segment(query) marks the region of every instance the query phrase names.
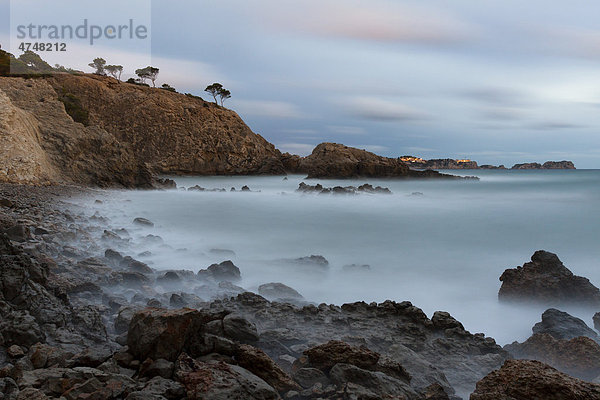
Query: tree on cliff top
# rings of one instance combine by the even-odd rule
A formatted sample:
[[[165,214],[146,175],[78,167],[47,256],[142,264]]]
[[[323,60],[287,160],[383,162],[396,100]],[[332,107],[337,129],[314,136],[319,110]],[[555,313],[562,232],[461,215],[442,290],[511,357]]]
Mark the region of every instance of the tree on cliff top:
[[[109,73],[109,74],[120,81],[121,75],[123,71],[123,66],[119,65],[108,65],[103,68]]]
[[[213,84],[206,87],[205,91],[212,95],[216,105],[217,103],[217,97],[223,89],[223,88],[222,84],[218,83],[213,83]]]
[[[92,63],[88,64],[91,67],[96,69],[95,74],[100,75],[106,75],[105,68],[106,62],[107,61],[102,58],[95,58]]]
[[[231,93],[229,90],[223,89],[219,92],[219,96],[221,100],[221,104],[223,107],[224,100],[231,98]]]
[[[148,67],[140,69],[135,70],[136,76],[137,74],[144,83],[146,79],[150,79],[153,83],[153,87],[155,87],[155,82],[157,78],[159,73],[159,69],[154,67],[148,66]]]

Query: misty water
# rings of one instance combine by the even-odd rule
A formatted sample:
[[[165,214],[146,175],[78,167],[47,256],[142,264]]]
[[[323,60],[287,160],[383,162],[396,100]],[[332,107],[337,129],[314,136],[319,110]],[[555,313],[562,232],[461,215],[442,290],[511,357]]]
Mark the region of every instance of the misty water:
[[[166,191],[113,191],[101,205],[86,199],[89,214],[96,212],[109,218],[111,228],[127,228],[135,238],[151,234],[164,238],[164,244],[138,244],[124,252],[134,255],[148,249],[153,255],[142,260],[157,269],[185,269],[197,271],[213,263],[230,259],[240,268],[243,278],[239,285],[254,292],[262,283],[281,282],[297,290],[310,302],[339,304],[356,301],[409,300],[430,315],[437,310],[448,311],[472,332],[483,332],[503,344],[527,338],[545,308],[499,304],[497,297],[499,277],[506,268],[523,265],[537,249],[544,249],[558,254],[564,264],[576,274],[588,277],[595,286],[600,285],[600,225],[600,170],[554,171],[477,171],[459,171],[458,174],[479,176],[481,181],[412,181],[367,179],[344,181],[305,181],[310,184],[321,183],[325,186],[371,184],[389,187],[394,194],[344,196],[302,194],[295,192],[304,176],[273,177],[174,177],[180,187],[226,188],[228,192]],[[326,272],[291,265],[280,260],[322,254],[331,264]],[[154,228],[138,228],[131,223],[134,217],[146,217],[155,223]],[[564,309],[591,324],[592,311]],[[350,264],[369,265],[371,270],[350,272],[342,267]],[[211,249],[231,249],[236,255],[212,254]],[[254,192],[229,192],[230,187],[238,189],[247,184]]]

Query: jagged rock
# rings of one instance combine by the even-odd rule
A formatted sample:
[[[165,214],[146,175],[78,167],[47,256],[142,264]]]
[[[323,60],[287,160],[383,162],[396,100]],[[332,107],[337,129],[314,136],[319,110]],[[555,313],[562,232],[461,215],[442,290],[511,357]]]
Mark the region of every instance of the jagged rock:
[[[279,392],[286,392],[290,390],[301,390],[300,386],[293,381],[288,374],[283,371],[266,353],[259,349],[249,345],[242,344],[237,349],[235,356],[235,360],[239,366],[246,369],[265,381]]]
[[[19,358],[24,356],[26,354],[25,353],[21,347],[17,345],[11,345],[6,351],[9,356],[13,358]]]
[[[266,283],[268,284],[263,284],[258,287],[258,293],[268,299],[274,300],[275,299],[292,299],[296,300],[303,299],[302,295],[292,288],[288,286],[281,283]]]
[[[139,374],[140,376],[148,378],[152,378],[158,376],[166,379],[170,379],[173,374],[174,363],[164,359],[158,359],[154,361],[151,359],[147,359],[141,364]]]
[[[477,383],[475,392],[470,396],[470,400],[571,400],[578,399],[595,400],[600,399],[600,385],[586,382],[566,375],[549,366],[537,361],[519,360],[507,360],[501,368],[492,372]]]
[[[259,340],[259,336],[255,325],[240,315],[234,314],[228,314],[223,320],[223,330],[225,335],[230,338],[241,342],[250,343],[255,342]]]
[[[218,281],[228,281],[235,282],[241,280],[241,274],[239,268],[233,264],[233,262],[229,260],[221,262],[220,264],[213,264],[207,268],[207,270],[211,277]],[[201,270],[198,275],[201,275]]]
[[[534,334],[546,333],[557,339],[572,339],[581,336],[585,336],[590,338],[597,342],[600,342],[600,338],[596,332],[587,326],[587,325],[584,321],[569,314],[555,309],[547,309],[542,315],[542,321],[535,324],[532,330]]]
[[[140,226],[153,227],[154,227],[154,223],[149,220],[145,218],[139,217],[138,217],[133,220],[133,223]]]
[[[331,381],[340,387],[343,387],[350,396],[354,394],[358,395],[358,398],[364,398],[365,390],[368,394],[366,398],[403,398],[415,400],[419,399],[419,395],[410,387],[408,383],[389,376],[381,372],[366,370],[350,364],[339,363],[333,366],[329,374]],[[358,385],[358,388],[350,386],[350,384]]]
[[[303,389],[308,389],[319,383],[324,386],[330,383],[329,379],[320,369],[308,367],[306,368],[299,368],[293,371],[293,378]]]
[[[190,309],[166,310],[149,308],[137,312],[132,318],[127,335],[127,343],[130,353],[139,360],[145,360],[146,358],[157,359],[161,358],[170,361],[175,361],[187,344],[190,336],[198,334],[202,324],[202,316],[199,311]]]
[[[358,194],[362,193],[383,194],[391,194],[392,192],[387,188],[382,187],[378,186],[374,188],[371,184],[364,184],[358,187],[352,186],[336,186],[331,188],[323,187],[320,183],[313,186],[305,184],[304,182],[300,182],[297,192],[306,193],[329,194]]]
[[[545,162],[542,166],[543,169],[576,169],[572,161],[566,161],[562,160],[564,161],[549,161]]]
[[[187,392],[187,398],[191,400],[212,399],[216,400],[237,399],[249,399],[274,400],[280,398],[276,390],[270,386],[263,380],[241,367],[220,362],[211,362],[207,363],[195,360],[184,353],[176,360],[175,375],[178,381],[183,384]]]
[[[127,332],[131,321],[139,309],[138,307],[122,307],[119,311],[114,323],[114,329],[117,334],[121,334]]]
[[[600,375],[600,345],[588,337],[581,336],[569,340],[561,339],[557,339],[546,333],[538,334],[533,335],[523,343],[514,342],[504,348],[516,358],[521,359],[534,359],[545,363],[563,372],[576,377],[587,380],[592,380]]]
[[[123,256],[117,251],[111,249],[107,249],[105,252],[105,258],[115,263],[119,263],[123,260]]]
[[[157,278],[156,280],[158,284],[167,285],[176,285],[181,283],[181,278],[176,272],[172,271],[168,271],[163,275]]]
[[[598,331],[600,331],[600,313],[595,313],[593,317],[594,328]]]
[[[185,387],[179,383],[172,380],[158,376],[149,380],[145,385],[141,391],[133,393],[126,398],[130,400],[135,399],[143,400],[152,399],[161,399],[176,400],[185,398],[186,394]]]
[[[308,358],[310,365],[323,371],[327,372],[335,365],[339,363],[354,365],[362,369],[375,370],[380,357],[378,353],[372,351],[365,347],[358,347],[352,346],[344,342],[332,340],[325,344],[314,347],[304,352]]]
[[[31,239],[31,232],[27,226],[21,225],[16,225],[4,231],[4,234],[6,234],[10,240],[18,242],[24,242]]]
[[[570,270],[566,268],[555,254],[541,250],[536,251],[529,262],[520,267],[505,270],[499,279],[503,282],[498,295],[501,301],[533,301],[549,305],[564,304],[575,304],[587,306],[600,306],[600,290],[590,283],[588,279],[574,275]]]

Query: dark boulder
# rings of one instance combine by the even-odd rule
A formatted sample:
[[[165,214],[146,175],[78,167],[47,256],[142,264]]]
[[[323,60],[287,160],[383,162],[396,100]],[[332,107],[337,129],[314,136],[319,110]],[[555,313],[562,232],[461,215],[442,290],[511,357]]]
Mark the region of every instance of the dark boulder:
[[[534,334],[540,333],[546,333],[557,339],[572,339],[581,336],[588,337],[599,343],[600,339],[597,333],[587,325],[584,321],[569,314],[555,309],[547,309],[542,315],[542,321],[535,324],[532,330]]]
[[[499,280],[503,282],[498,295],[501,301],[531,301],[543,304],[553,305],[568,304],[576,304],[584,306],[600,306],[600,290],[590,283],[587,278],[576,276],[560,262],[556,254],[541,250],[536,251],[529,262],[520,267],[505,270]]]
[[[241,280],[241,273],[238,267],[234,265],[232,261],[228,260],[222,262],[219,264],[213,264],[207,268],[207,272],[217,281],[228,281],[232,282]]]
[[[507,360],[501,368],[490,373],[477,383],[475,392],[470,396],[470,400],[594,400],[600,399],[600,385],[587,382],[566,375],[549,366],[537,361],[521,360]]]
[[[504,347],[517,359],[534,359],[545,363],[561,371],[570,375],[581,379],[590,380],[594,379],[600,375],[600,345],[588,337],[582,336],[568,340],[564,339],[557,339],[548,334],[535,334],[521,344],[516,342]]]
[[[259,294],[270,300],[282,299],[283,300],[298,300],[303,299],[302,295],[292,288],[288,286],[281,283],[269,283],[258,286],[258,290]]]
[[[133,223],[136,225],[148,227],[154,227],[154,223],[149,220],[145,218],[139,217],[138,217],[133,220]]]

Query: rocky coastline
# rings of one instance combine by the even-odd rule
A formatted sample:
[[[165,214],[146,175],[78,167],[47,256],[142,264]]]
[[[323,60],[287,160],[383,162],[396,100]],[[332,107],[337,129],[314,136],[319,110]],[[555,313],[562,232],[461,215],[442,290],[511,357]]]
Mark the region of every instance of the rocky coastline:
[[[161,240],[149,233],[153,222],[139,217],[127,227],[111,227],[105,216],[79,208],[75,199],[85,197],[102,203],[105,191],[73,186],[38,187],[0,184],[0,231],[0,287],[0,390],[7,399],[46,398],[87,399],[226,399],[372,399],[389,398],[422,399],[493,399],[519,389],[532,399],[541,399],[556,385],[563,385],[566,392],[557,399],[570,399],[573,393],[586,393],[589,399],[599,398],[600,386],[594,383],[600,373],[600,348],[598,334],[581,320],[553,308],[545,312],[529,340],[501,347],[483,333],[472,334],[447,312],[438,311],[429,318],[418,307],[408,302],[354,303],[340,305],[314,304],[290,287],[274,282],[263,284],[255,294],[237,285],[244,270],[230,261],[226,250],[220,250],[224,261],[197,272],[181,270],[157,271],[127,251],[127,240]],[[532,258],[533,267],[523,266],[520,281],[535,284],[538,271],[545,273],[543,282],[557,282],[558,292],[549,287],[544,299],[562,299],[561,287],[580,292],[586,281],[568,281],[569,272],[554,254],[538,251]],[[311,268],[327,268],[327,261],[320,255],[282,261]],[[507,388],[502,382],[506,380],[522,382],[518,387]],[[585,299],[596,305],[593,287]],[[527,293],[527,286],[512,290]],[[534,362],[510,359],[538,359]]]

